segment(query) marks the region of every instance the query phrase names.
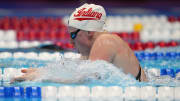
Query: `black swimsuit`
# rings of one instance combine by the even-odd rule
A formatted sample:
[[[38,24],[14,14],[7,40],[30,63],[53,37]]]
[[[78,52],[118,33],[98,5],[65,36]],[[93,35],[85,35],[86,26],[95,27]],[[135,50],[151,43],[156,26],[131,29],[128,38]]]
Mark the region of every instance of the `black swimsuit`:
[[[136,80],[140,80],[138,81],[141,82],[141,68],[139,64],[139,71],[137,77],[136,75]]]

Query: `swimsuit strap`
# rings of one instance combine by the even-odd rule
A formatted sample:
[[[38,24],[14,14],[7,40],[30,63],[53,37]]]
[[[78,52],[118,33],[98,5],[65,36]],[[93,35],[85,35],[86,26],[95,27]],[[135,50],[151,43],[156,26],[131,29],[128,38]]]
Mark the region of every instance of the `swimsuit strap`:
[[[136,80],[139,80],[140,83],[141,81],[140,77],[141,79],[141,68],[139,64],[139,71],[137,77],[136,75]]]

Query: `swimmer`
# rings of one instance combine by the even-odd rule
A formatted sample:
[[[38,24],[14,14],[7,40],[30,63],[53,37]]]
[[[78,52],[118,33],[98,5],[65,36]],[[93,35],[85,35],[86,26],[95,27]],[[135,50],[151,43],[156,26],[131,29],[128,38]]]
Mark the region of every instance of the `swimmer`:
[[[104,8],[102,6],[91,4],[84,4],[84,5],[74,11],[71,16],[68,22],[69,27],[69,31],[71,34],[71,43],[75,46],[79,53],[81,53],[83,59],[88,59],[93,61],[98,60],[104,60],[113,64],[118,67],[123,69],[123,70],[126,74],[130,73],[131,74],[139,81],[147,81],[146,76],[137,59],[133,52],[125,41],[122,40],[119,36],[111,34],[103,29],[104,25],[105,25],[106,15]]]
[[[147,81],[147,79],[144,71],[141,67],[139,62],[133,52],[125,41],[124,41],[118,36],[110,33],[104,30],[103,29],[103,28],[105,24],[106,17],[106,13],[103,7],[99,5],[91,4],[85,4],[75,10],[70,17],[68,23],[68,28],[71,35],[71,43],[74,44],[74,45],[78,52],[82,55],[82,59],[88,59],[94,61],[99,60],[103,60],[109,62],[113,64],[117,67],[123,69],[124,73],[133,75],[139,82],[143,81]],[[25,75],[20,77],[14,78],[12,82],[20,80],[32,80],[36,77],[33,73],[37,70],[35,69],[26,69],[26,70],[21,71],[25,73]],[[70,83],[70,81],[67,82]]]

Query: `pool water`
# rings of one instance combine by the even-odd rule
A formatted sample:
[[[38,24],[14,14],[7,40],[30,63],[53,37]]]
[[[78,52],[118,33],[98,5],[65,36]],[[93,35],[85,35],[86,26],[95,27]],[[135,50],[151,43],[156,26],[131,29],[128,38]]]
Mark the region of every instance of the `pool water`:
[[[137,92],[139,88],[144,89],[143,87],[150,87],[153,92],[155,88],[155,93],[160,92],[164,92],[164,90],[171,91],[171,87],[179,87],[180,85],[180,78],[178,70],[180,70],[180,58],[179,51],[177,51],[179,47],[175,48],[169,48],[149,50],[139,52],[135,52],[135,54],[139,60],[141,65],[144,69],[147,76],[150,82],[140,82],[136,81],[132,75],[128,74],[124,74],[122,70],[117,68],[111,64],[104,61],[99,60],[94,62],[84,60],[80,60],[77,58],[68,58],[74,56],[69,56],[65,53],[61,53],[60,57],[53,59],[46,59],[34,58],[20,57],[18,58],[13,55],[17,53],[12,53],[7,57],[0,58],[1,74],[1,87],[40,87],[46,89],[48,94],[48,90],[53,88],[54,92],[54,87],[65,90],[63,87],[77,87],[79,86],[92,88],[91,89],[94,93],[93,89],[97,90],[102,88],[100,87],[119,87],[123,89],[124,94],[126,94],[126,90],[132,92],[134,91]],[[39,72],[42,75],[33,81],[17,82],[10,84],[10,79],[16,76],[20,76],[20,68],[30,68],[28,67],[36,68],[40,68]],[[83,77],[81,81],[83,83],[77,83],[77,81],[71,84],[56,83],[50,82],[41,82],[46,78],[56,79],[59,78],[65,78],[70,80],[74,80],[78,78]],[[7,101],[17,100],[19,101],[28,100],[32,101],[32,98],[28,98],[24,97],[15,99],[1,97],[0,101],[5,99]],[[53,100],[43,99],[40,97],[34,97],[33,101],[34,100],[39,101],[43,100],[44,101],[51,101]],[[137,96],[133,97],[134,95],[129,98],[129,94],[127,98],[136,99]],[[170,88],[163,88],[161,91],[161,87],[170,87]],[[169,97],[168,92],[165,97]],[[164,74],[163,70],[168,73]],[[2,93],[0,87],[0,94]],[[62,101],[68,101],[66,100],[59,100]],[[56,97],[54,101],[57,101]],[[83,101],[89,101],[88,99]],[[172,72],[168,72],[172,70]],[[130,88],[135,87],[137,88]],[[129,90],[125,89],[128,88]],[[27,94],[24,95],[27,96]],[[38,54],[40,53],[35,53]],[[76,53],[71,53],[74,54]],[[126,96],[128,95],[123,95]]]
[[[85,61],[77,59],[71,59],[65,58],[57,59],[56,61],[52,60],[31,59],[27,58],[17,58],[10,57],[6,58],[2,58],[0,59],[0,63],[1,69],[12,68],[18,68],[16,69],[25,68],[30,68],[28,67],[37,68],[42,68],[44,72],[48,72],[46,73],[54,75],[48,76],[51,78],[61,76],[61,77],[69,79],[70,78],[75,77],[80,74],[84,74],[83,78],[84,77],[86,76],[84,75],[90,76],[83,79],[89,79],[87,82],[87,80],[82,83],[82,84],[89,85],[119,85],[123,86],[134,85],[139,85],[150,84],[148,83],[141,83],[134,81],[134,78],[130,75],[126,75],[122,72],[123,71],[118,69],[114,66],[104,61],[97,61],[95,62]],[[149,51],[143,52],[137,52],[135,53],[138,58],[140,61],[140,65],[144,68],[146,72],[148,77],[152,77],[149,80],[154,79],[157,77],[153,77],[147,71],[153,68],[160,69],[168,68],[176,71],[176,69],[180,69],[179,64],[180,66],[180,57],[176,55],[170,58],[170,56],[167,56],[168,51],[167,50],[169,49],[164,48],[164,50],[158,50],[156,49],[152,51],[151,52],[158,54],[158,52],[164,51],[162,53],[164,56],[153,58],[153,56],[151,55],[146,55],[149,54]],[[38,82],[37,84],[33,82],[23,82],[21,83],[16,83],[13,85],[19,86],[23,86],[28,84],[29,86],[33,85],[40,86],[45,86],[50,84],[53,85],[61,85],[63,84],[55,83],[46,83]],[[94,78],[90,75],[94,73],[99,73],[99,75],[102,76],[101,79],[105,78],[103,79],[105,80],[95,80],[98,78]],[[177,85],[177,82],[170,82],[174,79],[176,78],[172,78],[169,82],[173,85]],[[8,81],[3,81],[4,84],[0,84],[3,85],[8,85]],[[178,47],[173,49],[178,53],[177,54],[179,53],[176,51]],[[163,84],[167,86],[169,86],[170,85],[166,82],[167,84]],[[141,58],[142,54],[143,54],[145,58]],[[155,81],[154,84],[152,82],[152,86],[153,85],[157,83]],[[113,72],[110,75],[109,71]],[[117,73],[117,75],[115,71],[119,71]],[[161,83],[158,82],[159,86]],[[43,74],[43,75],[47,75],[48,74]],[[47,78],[46,76],[43,78]],[[171,49],[172,51],[172,48],[168,48]],[[123,75],[118,75],[121,74]],[[129,78],[124,78],[127,77]]]

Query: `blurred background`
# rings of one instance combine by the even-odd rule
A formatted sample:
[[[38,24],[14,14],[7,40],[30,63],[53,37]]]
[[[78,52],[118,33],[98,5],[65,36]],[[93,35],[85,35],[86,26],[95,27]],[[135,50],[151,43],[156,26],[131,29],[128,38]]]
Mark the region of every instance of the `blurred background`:
[[[71,13],[78,7],[85,3],[93,3],[101,5],[106,9],[107,15],[106,29],[113,34],[116,34],[122,38],[129,43],[129,45],[132,49],[137,51],[144,50],[148,48],[153,48],[157,46],[165,47],[173,45],[177,46],[180,39],[180,0],[1,0],[0,7],[0,48],[6,49],[21,48],[27,48],[40,46],[45,43],[57,45],[61,49],[70,50],[74,50],[73,45],[69,43],[69,35],[66,23]],[[57,48],[56,46],[52,48]]]
[[[31,14],[39,16],[41,15],[60,16],[58,15],[62,16],[68,14],[70,14],[74,8],[78,7],[84,3],[86,2],[88,3],[92,3],[99,4],[105,7],[107,11],[108,14],[162,14],[175,15],[179,15],[180,13],[180,1],[178,0],[1,0],[0,6],[1,10],[0,15],[3,16],[5,15],[8,16],[12,15],[13,17],[13,14],[21,16],[24,15],[30,16]]]

